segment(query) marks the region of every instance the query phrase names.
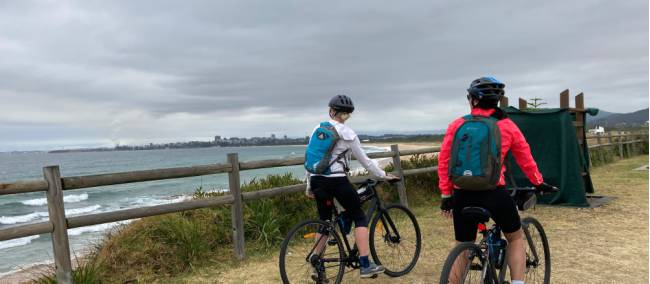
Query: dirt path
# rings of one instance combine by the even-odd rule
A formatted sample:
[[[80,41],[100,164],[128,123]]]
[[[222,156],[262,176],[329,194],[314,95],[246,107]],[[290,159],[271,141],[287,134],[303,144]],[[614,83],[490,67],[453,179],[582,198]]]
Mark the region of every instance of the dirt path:
[[[551,245],[552,267],[552,283],[648,283],[648,171],[632,170],[648,163],[648,156],[640,156],[594,169],[592,175],[596,190],[596,194],[616,197],[616,199],[598,208],[593,209],[541,206],[525,214],[536,217],[544,226]],[[358,280],[358,270],[347,274],[344,283],[437,283],[441,267],[446,255],[453,246],[451,222],[440,217],[436,205],[430,208],[419,208],[415,210],[423,235],[423,248],[419,263],[410,274],[399,278],[390,278],[383,275],[373,280]],[[207,270],[198,272],[191,276],[177,279],[172,282],[188,283],[280,283],[277,261],[277,253],[271,257],[252,257],[235,269],[220,272]]]

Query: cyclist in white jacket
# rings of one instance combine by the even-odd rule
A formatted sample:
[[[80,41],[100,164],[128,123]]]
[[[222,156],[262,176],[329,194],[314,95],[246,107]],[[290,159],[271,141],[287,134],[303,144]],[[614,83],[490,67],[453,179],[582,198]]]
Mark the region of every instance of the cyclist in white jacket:
[[[383,272],[384,268],[369,261],[368,227],[367,217],[361,207],[361,203],[355,188],[347,178],[348,166],[352,155],[373,175],[382,179],[399,179],[395,175],[388,174],[369,159],[361,147],[361,143],[355,132],[344,123],[350,118],[350,114],[354,111],[354,106],[350,98],[344,95],[337,95],[330,100],[329,107],[330,123],[335,127],[340,138],[332,151],[332,157],[330,169],[331,174],[325,175],[310,174],[308,180],[308,195],[316,200],[320,220],[330,220],[332,210],[332,197],[336,199],[345,209],[346,214],[355,222],[355,241],[359,250],[360,262],[360,275],[363,279]]]

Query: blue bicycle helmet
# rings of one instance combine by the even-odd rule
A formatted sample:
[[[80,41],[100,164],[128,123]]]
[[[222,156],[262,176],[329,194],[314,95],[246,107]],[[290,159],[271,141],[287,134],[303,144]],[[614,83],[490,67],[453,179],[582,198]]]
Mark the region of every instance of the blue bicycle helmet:
[[[492,100],[498,100],[505,94],[504,90],[505,84],[504,84],[493,77],[481,77],[471,82],[469,89],[467,89],[468,95],[479,100],[485,100],[483,99]]]

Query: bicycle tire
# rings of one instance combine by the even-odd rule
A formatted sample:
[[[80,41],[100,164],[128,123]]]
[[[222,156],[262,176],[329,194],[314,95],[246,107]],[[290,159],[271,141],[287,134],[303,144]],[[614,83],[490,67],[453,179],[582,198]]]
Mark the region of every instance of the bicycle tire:
[[[550,249],[547,237],[543,228],[540,222],[534,218],[530,217],[522,218],[522,226],[526,239],[526,272],[524,281],[527,283],[541,283],[546,284],[550,283],[551,267]],[[532,252],[533,247],[538,255],[539,260],[543,259],[543,263],[534,263],[534,256]],[[544,270],[543,279],[539,279],[539,268],[543,266]],[[542,251],[538,249],[540,243],[543,247]],[[543,257],[539,256],[540,251],[544,253]],[[536,238],[537,235],[540,238]]]
[[[489,265],[488,260],[483,254],[479,246],[471,242],[463,242],[454,247],[449,254],[445,262],[441,273],[440,280],[440,284],[455,283],[496,283],[495,276],[491,275],[492,272],[490,268],[486,269],[485,282],[482,273],[485,266]],[[461,271],[462,275],[458,275],[458,271],[453,271],[454,265],[459,257],[466,257],[470,260],[465,265],[465,269]],[[470,275],[477,275],[474,277],[470,276],[468,280],[467,276]],[[467,252],[466,256],[461,255]],[[473,271],[477,273],[472,274]]]
[[[407,208],[401,205],[395,204],[386,207],[375,215],[371,223],[369,231],[369,243],[370,251],[375,263],[383,265],[385,269],[384,273],[392,277],[402,276],[410,272],[416,264],[419,258],[422,244],[420,228],[415,215]],[[388,258],[392,255],[400,257],[402,251],[405,251],[412,248],[413,252],[407,252],[406,260],[409,262],[401,263],[397,263]],[[382,245],[382,249],[378,250],[378,245]],[[383,248],[389,252],[384,253]],[[397,234],[394,233],[395,229],[397,229]]]
[[[286,284],[291,283],[300,283],[312,281],[311,275],[314,268],[307,260],[308,255],[313,251],[317,241],[314,236],[322,228],[331,228],[331,225],[323,221],[317,220],[305,220],[294,226],[285,237],[281,245],[279,260],[279,266],[282,282]],[[335,276],[328,275],[328,280],[334,278],[334,283],[341,283],[345,270],[345,261],[344,263],[345,253],[342,244],[342,240],[338,233],[332,228],[328,238],[334,238],[336,245],[325,244],[325,251],[327,251],[328,247],[335,246],[338,252],[331,255],[338,258],[338,270]],[[289,261],[292,265],[292,269],[287,271]],[[293,265],[297,265],[296,271],[294,272]],[[336,266],[328,266],[333,269]]]

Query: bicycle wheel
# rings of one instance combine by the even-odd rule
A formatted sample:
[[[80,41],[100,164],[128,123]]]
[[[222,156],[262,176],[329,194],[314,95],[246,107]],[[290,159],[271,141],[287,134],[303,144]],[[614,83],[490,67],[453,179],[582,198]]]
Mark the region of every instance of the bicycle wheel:
[[[279,264],[280,272],[283,283],[340,283],[344,274],[345,264],[342,260],[344,259],[344,252],[341,238],[326,222],[314,220],[306,220],[293,227],[282,242],[279,259]],[[309,259],[312,253],[319,255],[316,259]],[[319,234],[326,231],[330,231],[329,235]],[[321,248],[321,252],[318,252],[319,248]]]
[[[522,226],[526,239],[526,266],[525,283],[542,283],[546,284],[550,283],[551,266],[550,251],[548,240],[542,226],[539,221],[531,217],[522,218]]]
[[[495,281],[491,276],[490,269],[483,269],[488,265],[488,261],[483,255],[478,245],[471,242],[465,242],[457,245],[449,254],[446,260],[441,273],[440,282],[441,284],[452,283],[494,283]],[[484,270],[487,275],[484,275]]]
[[[401,276],[411,271],[416,264],[421,250],[421,235],[418,223],[413,213],[405,207],[400,205],[390,205],[374,216],[370,226],[369,236],[369,244],[371,253],[375,262],[385,267],[385,274],[394,277]]]

